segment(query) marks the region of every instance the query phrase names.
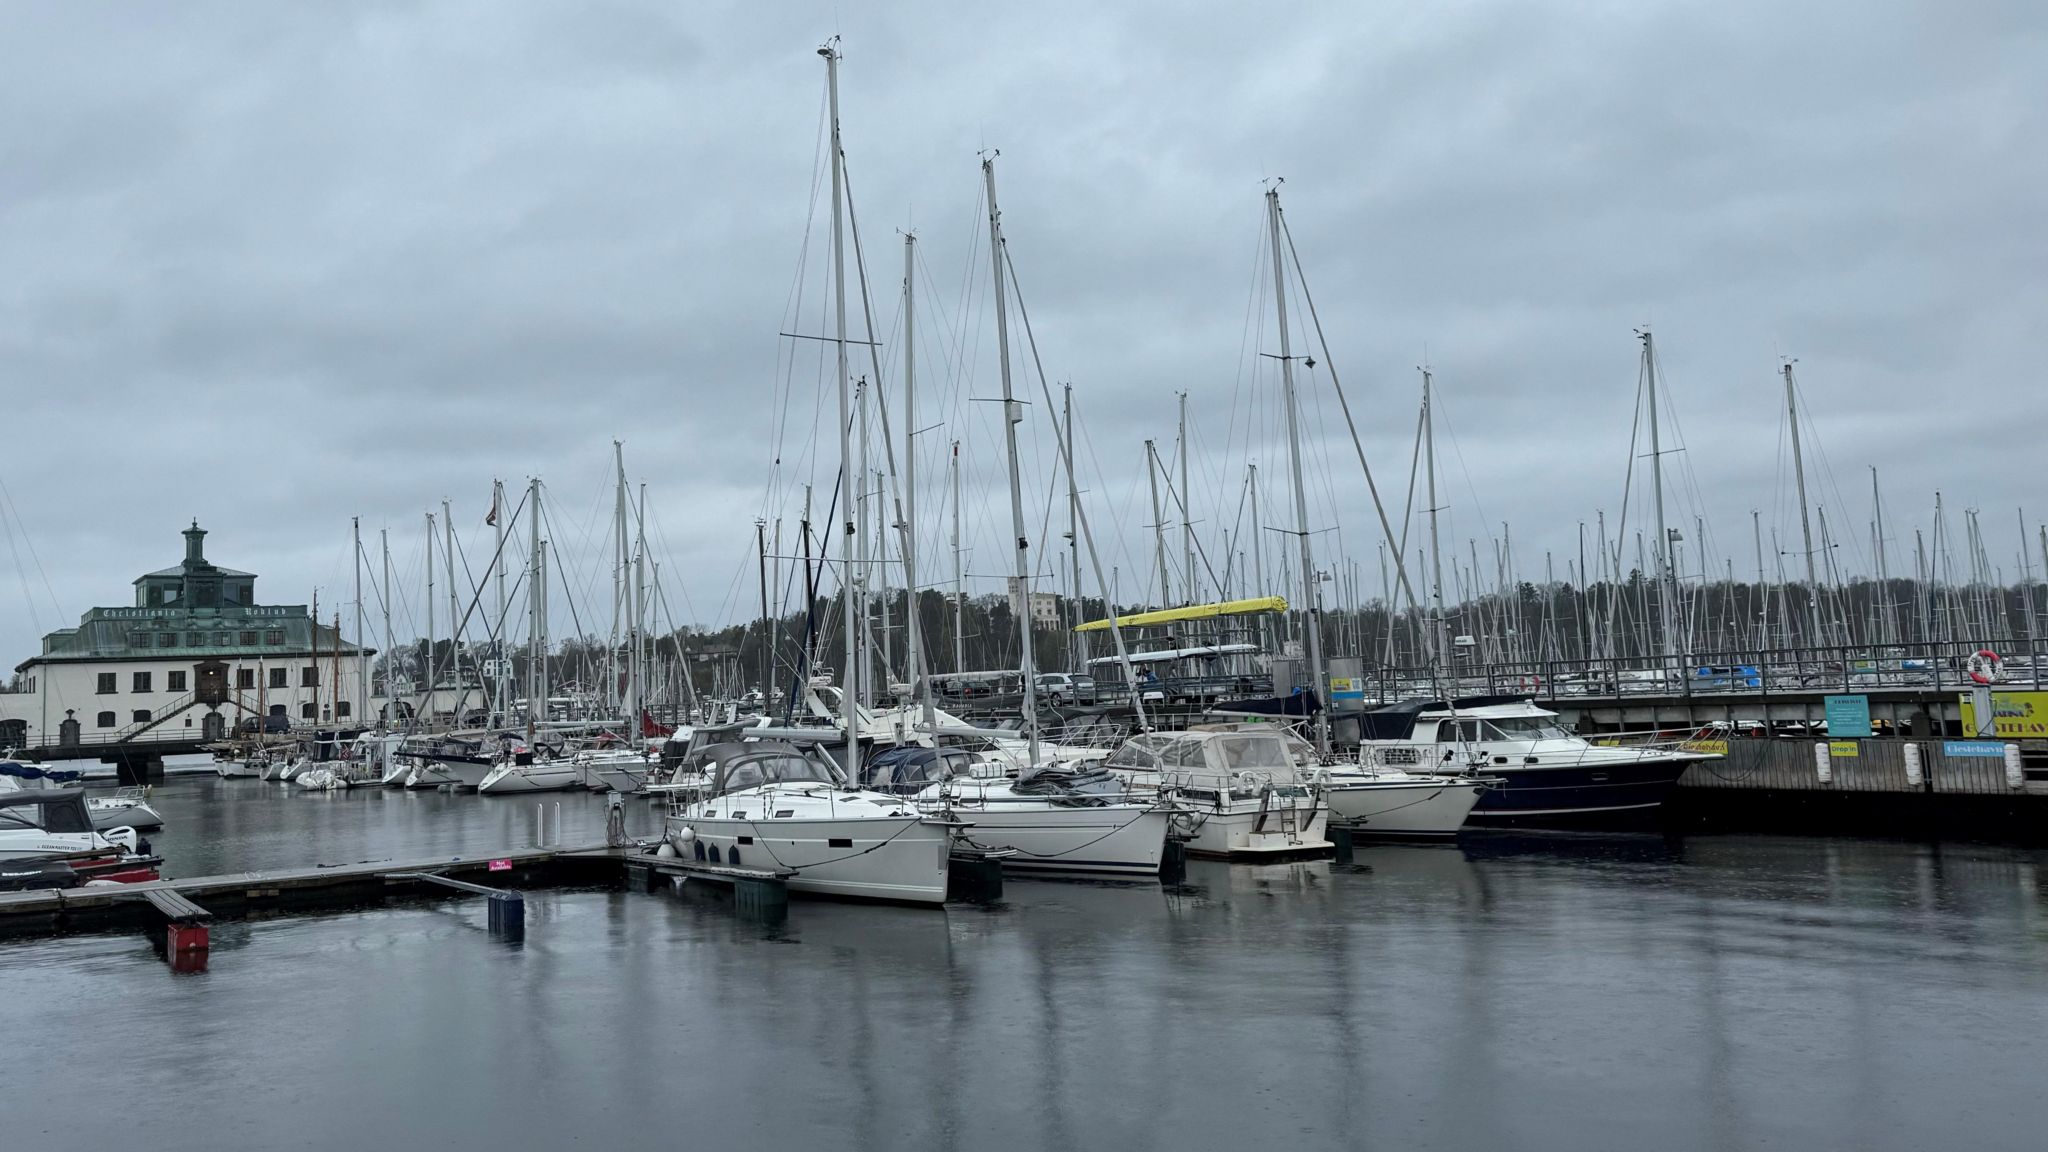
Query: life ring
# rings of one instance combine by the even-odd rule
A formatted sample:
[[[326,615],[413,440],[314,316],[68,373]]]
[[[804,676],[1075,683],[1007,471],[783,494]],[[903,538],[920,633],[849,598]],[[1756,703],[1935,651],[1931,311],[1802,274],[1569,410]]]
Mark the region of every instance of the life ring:
[[[1980,685],[1989,685],[1999,681],[2002,668],[2002,659],[1997,653],[1987,648],[1973,653],[1966,662],[1966,671],[1973,682]]]
[[[1518,681],[1518,690],[1524,693],[1533,694],[1541,688],[1541,677],[1533,675],[1522,675]]]

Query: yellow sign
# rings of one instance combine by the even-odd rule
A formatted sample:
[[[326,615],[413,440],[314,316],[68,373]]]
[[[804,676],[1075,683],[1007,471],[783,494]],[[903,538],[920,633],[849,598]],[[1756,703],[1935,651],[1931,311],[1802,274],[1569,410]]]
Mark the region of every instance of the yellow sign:
[[[1332,676],[1329,682],[1331,693],[1348,692],[1353,689],[1353,678]]]
[[[1682,742],[1680,746],[1682,751],[1721,756],[1726,756],[1728,752],[1728,741],[1724,739],[1695,739]]]
[[[1992,695],[1994,735],[2000,738],[2048,738],[2048,692],[2032,691],[1994,691]],[[1966,693],[1961,696],[1962,731],[1967,737],[1978,733],[1972,694]]]
[[[1858,758],[1860,750],[1859,742],[1853,740],[1838,740],[1830,742],[1830,756],[1834,758]]]

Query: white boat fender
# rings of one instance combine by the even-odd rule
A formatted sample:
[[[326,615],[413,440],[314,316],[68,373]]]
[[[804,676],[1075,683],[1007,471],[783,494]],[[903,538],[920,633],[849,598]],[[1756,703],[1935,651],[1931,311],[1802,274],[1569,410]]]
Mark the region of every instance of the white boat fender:
[[[1829,744],[1825,741],[1814,744],[1814,753],[1817,777],[1820,784],[1830,784],[1832,780],[1832,769]]]
[[[671,835],[671,841],[678,847],[689,844],[695,841],[696,835],[694,828],[686,825]]]
[[[2016,789],[2024,788],[2025,782],[2024,765],[2019,744],[2007,742],[2004,746],[2004,759],[2006,780],[2009,787]]]
[[[1922,787],[1924,779],[1920,745],[1908,742],[1903,746],[1905,778],[1910,788],[1918,789]]]
[[[680,854],[673,843],[664,840],[658,848],[655,854],[659,859],[673,859],[678,858]]]

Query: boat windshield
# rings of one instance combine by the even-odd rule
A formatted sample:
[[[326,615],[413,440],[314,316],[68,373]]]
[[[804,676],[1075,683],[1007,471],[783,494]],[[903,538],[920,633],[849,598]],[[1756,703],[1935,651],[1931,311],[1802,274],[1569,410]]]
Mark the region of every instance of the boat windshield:
[[[726,762],[721,768],[717,791],[723,793],[774,783],[811,783],[836,785],[835,774],[825,765],[794,750],[770,750],[741,756]]]
[[[82,799],[66,797],[48,802],[13,803],[0,808],[0,829],[33,829],[54,834],[91,832],[91,822]]]
[[[1569,736],[1548,717],[1540,716],[1523,716],[1496,718],[1485,721],[1486,738],[1511,741],[1524,740],[1563,739]]]
[[[1293,766],[1286,746],[1277,736],[1263,733],[1234,733],[1213,737],[1214,756],[1226,770],[1269,770]]]

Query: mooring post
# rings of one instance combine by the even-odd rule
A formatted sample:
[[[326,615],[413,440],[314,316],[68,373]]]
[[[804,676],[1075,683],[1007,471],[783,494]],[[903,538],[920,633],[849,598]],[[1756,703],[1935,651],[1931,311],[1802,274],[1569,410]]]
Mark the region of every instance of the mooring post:
[[[519,892],[493,892],[486,897],[487,905],[487,925],[490,934],[512,941],[524,940],[524,914],[523,897]]]
[[[1328,829],[1328,837],[1334,848],[1334,862],[1340,864],[1352,864],[1354,857],[1354,844],[1351,830],[1331,825]]]

